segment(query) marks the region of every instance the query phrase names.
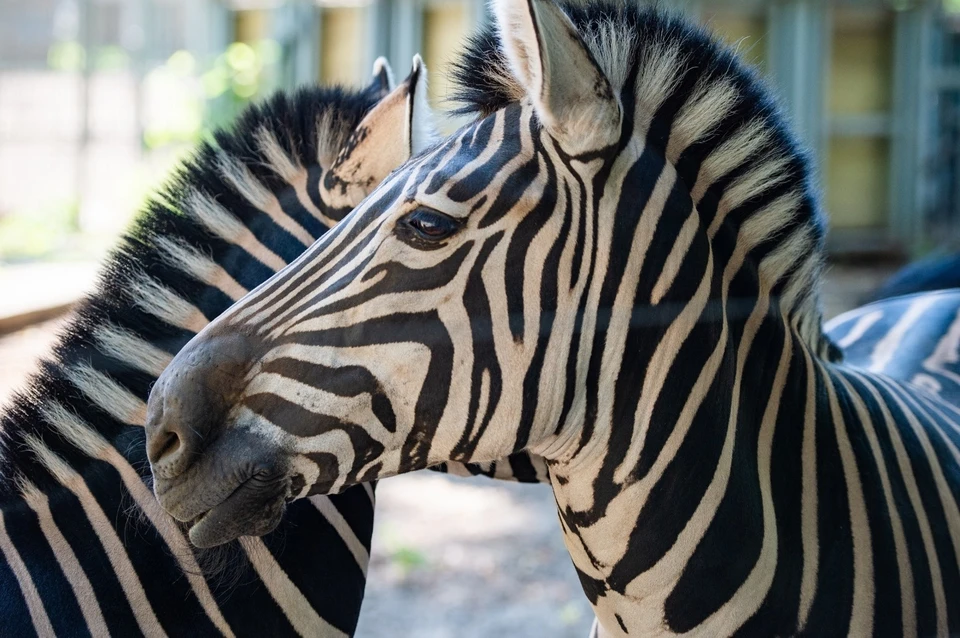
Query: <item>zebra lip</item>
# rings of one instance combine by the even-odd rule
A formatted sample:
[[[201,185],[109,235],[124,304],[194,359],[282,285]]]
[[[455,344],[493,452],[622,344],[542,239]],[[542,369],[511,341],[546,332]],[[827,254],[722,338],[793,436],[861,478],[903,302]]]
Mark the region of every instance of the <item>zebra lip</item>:
[[[286,505],[285,500],[286,490],[281,481],[278,485],[264,484],[255,474],[243,482],[219,504],[202,513],[192,521],[188,534],[191,541],[195,546],[202,548],[211,547],[229,542],[240,536],[261,536],[273,530],[279,523]]]

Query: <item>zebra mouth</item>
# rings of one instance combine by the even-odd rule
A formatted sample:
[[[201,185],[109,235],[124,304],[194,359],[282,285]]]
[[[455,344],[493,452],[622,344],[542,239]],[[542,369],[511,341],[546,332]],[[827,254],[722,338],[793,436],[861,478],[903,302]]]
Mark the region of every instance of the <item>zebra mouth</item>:
[[[280,522],[286,506],[287,482],[281,478],[255,474],[239,484],[222,502],[196,516],[190,524],[188,534],[191,542],[197,547],[208,548],[229,542],[241,536],[262,536],[274,530]]]

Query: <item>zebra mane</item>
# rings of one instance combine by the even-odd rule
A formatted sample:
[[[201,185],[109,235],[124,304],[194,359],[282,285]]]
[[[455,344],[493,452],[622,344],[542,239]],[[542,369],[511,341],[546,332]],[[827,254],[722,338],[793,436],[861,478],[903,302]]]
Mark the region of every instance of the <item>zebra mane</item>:
[[[141,429],[127,424],[144,424],[148,391],[169,360],[195,333],[244,294],[301,253],[325,228],[316,215],[290,194],[294,187],[313,195],[311,188],[364,116],[381,97],[373,85],[362,92],[335,88],[306,88],[291,94],[280,94],[245,111],[231,129],[218,131],[193,154],[149,201],[103,264],[95,290],[81,301],[57,341],[52,354],[40,362],[38,370],[0,413],[0,502],[25,490],[53,488],[118,451],[144,478],[149,474]],[[265,212],[265,203],[286,214],[286,225]]]
[[[584,2],[560,2],[616,93],[633,106],[634,131],[646,135],[646,142],[660,149],[687,185],[701,212],[723,210],[735,233],[745,233],[754,265],[786,245],[770,263],[777,276],[770,293],[781,300],[800,335],[823,355],[837,356],[823,335],[819,293],[824,251],[825,224],[807,155],[789,128],[772,93],[758,75],[706,30],[659,8],[612,0],[588,0]],[[452,69],[456,113],[483,117],[523,99],[525,91],[511,71],[494,24],[486,26],[469,40],[465,50]],[[633,81],[632,95],[624,89]]]

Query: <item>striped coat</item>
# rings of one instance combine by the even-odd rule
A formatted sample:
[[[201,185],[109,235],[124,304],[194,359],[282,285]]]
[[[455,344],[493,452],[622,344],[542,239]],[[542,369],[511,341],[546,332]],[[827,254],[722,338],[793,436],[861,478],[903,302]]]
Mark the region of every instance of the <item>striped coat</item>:
[[[374,83],[364,92],[313,89],[275,98],[243,115],[232,132],[217,132],[214,143],[204,144],[150,204],[104,266],[97,289],[77,308],[50,357],[0,416],[0,636],[210,635],[350,635],[356,625],[368,564],[373,511],[373,488],[366,484],[332,497],[318,496],[292,506],[282,527],[264,538],[249,537],[220,550],[200,551],[190,545],[181,525],[162,511],[151,492],[143,429],[147,392],[177,350],[225,308],[290,261],[348,210],[394,166],[366,170],[359,166],[356,131],[383,141],[379,133],[398,134],[370,117],[377,102],[394,100],[390,112],[405,109],[407,85],[390,95],[387,70],[380,65]]]
[[[762,84],[710,36],[660,12],[611,1],[557,6],[550,0],[497,0],[495,28],[475,39],[460,71],[461,93],[479,119],[402,166],[334,229],[271,280],[236,303],[179,353],[151,391],[147,422],[148,454],[162,506],[206,541],[224,538],[211,521],[230,520],[232,534],[277,523],[284,500],[342,491],[356,484],[449,461],[488,463],[520,451],[546,459],[566,545],[606,635],[948,635],[960,626],[960,407],[899,379],[848,362],[822,328],[819,305],[824,223],[808,163]],[[916,322],[910,332],[943,335],[941,326]]]

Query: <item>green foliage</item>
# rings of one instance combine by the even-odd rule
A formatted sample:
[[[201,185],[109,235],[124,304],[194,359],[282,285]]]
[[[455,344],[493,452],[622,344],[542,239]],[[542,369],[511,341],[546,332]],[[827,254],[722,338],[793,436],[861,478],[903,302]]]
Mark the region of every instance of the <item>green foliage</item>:
[[[182,50],[172,54],[164,64],[150,71],[144,79],[145,90],[151,101],[149,107],[150,115],[144,130],[144,143],[147,148],[152,149],[176,143],[193,143],[198,139],[202,128],[205,105],[202,97],[196,90],[196,74],[197,62],[190,52]]]
[[[0,218],[0,261],[22,261],[46,257],[61,249],[75,228],[78,210],[77,202],[70,202],[29,213],[14,213]]]
[[[561,622],[565,625],[574,625],[581,619],[582,613],[580,605],[576,602],[568,602],[559,610],[559,615]]]
[[[269,70],[280,59],[280,47],[274,40],[262,40],[251,45],[243,42],[234,42],[221,55],[217,56],[212,65],[202,76],[203,89],[208,102],[206,124],[210,127],[221,126],[233,119],[246,103],[270,90],[272,86]]]
[[[273,71],[281,55],[281,48],[274,40],[263,40],[255,43],[234,42],[213,59],[201,60],[188,50],[175,51],[164,63],[149,70],[142,79],[144,117],[143,144],[148,151],[164,150],[151,154],[151,166],[155,168],[158,162],[172,164],[178,161],[185,150],[203,139],[210,139],[212,130],[229,124],[250,101],[265,94],[275,88]],[[82,254],[103,238],[92,233],[78,234],[78,201],[44,208],[9,212],[0,216],[0,261],[17,261],[42,258],[78,251]],[[48,48],[47,62],[50,69],[66,73],[118,71],[131,68],[131,57],[122,47],[106,46],[86,50],[78,41],[57,41]],[[403,564],[416,565],[418,560],[411,554],[402,554],[398,560]],[[155,181],[152,176],[147,181],[152,191]]]
[[[280,46],[270,39],[253,44],[234,42],[204,70],[193,54],[184,50],[175,52],[164,64],[150,72],[146,79],[152,96],[163,104],[154,104],[154,115],[145,131],[144,142],[149,149],[177,143],[195,143],[209,130],[229,123],[248,102],[271,89],[270,68],[279,60]]]
[[[79,72],[83,70],[87,63],[88,58],[86,49],[77,41],[60,41],[54,43],[49,47],[47,57],[48,67],[54,70],[68,72]],[[114,71],[128,68],[130,64],[130,56],[121,46],[109,45],[95,48],[93,53],[92,68],[97,71]]]
[[[392,563],[401,573],[405,575],[415,570],[426,566],[428,561],[425,555],[417,549],[405,546],[398,546],[390,555]]]
[[[129,54],[120,46],[112,45],[109,46],[99,47],[96,51],[94,59],[94,69],[101,71],[113,71],[122,70],[128,68],[131,62]]]
[[[48,50],[47,60],[48,66],[52,69],[60,71],[78,72],[82,70],[86,63],[86,52],[83,46],[79,42],[73,41],[63,41],[52,44]]]

